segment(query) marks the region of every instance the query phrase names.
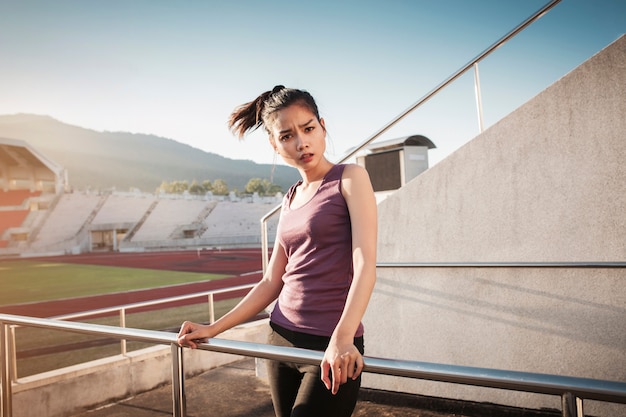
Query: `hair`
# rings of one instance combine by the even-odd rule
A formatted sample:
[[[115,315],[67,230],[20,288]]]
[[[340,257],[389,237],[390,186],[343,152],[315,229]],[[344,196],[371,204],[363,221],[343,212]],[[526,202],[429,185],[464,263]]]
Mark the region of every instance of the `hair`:
[[[319,121],[320,119],[318,108],[314,99],[307,91],[285,87],[281,85],[277,85],[271,90],[263,93],[254,100],[238,107],[232,112],[228,121],[228,127],[239,139],[243,138],[245,134],[254,131],[262,125],[269,134],[271,134],[269,127],[274,113],[285,108],[295,104],[303,105],[311,111]]]

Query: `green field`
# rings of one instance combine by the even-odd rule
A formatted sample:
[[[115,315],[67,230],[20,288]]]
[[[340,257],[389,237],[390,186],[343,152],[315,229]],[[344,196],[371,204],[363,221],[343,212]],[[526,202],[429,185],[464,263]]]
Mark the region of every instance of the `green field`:
[[[137,290],[224,278],[225,275],[146,269],[74,264],[53,263],[20,260],[18,261],[0,261],[0,306],[5,305],[44,301]]]
[[[120,341],[112,340],[107,343],[93,347],[88,346],[91,341],[102,341],[103,338],[75,333],[36,328],[16,328],[16,344],[18,355],[28,354],[33,350],[39,350],[37,354],[17,359],[17,373],[20,378],[77,364],[120,354]],[[198,322],[207,322],[209,317],[208,303],[201,303],[192,305],[160,310],[158,315],[150,312],[127,314],[127,320],[126,327],[143,329],[176,331],[173,329],[178,327],[186,320]],[[215,302],[215,317],[220,317],[232,308],[241,298]],[[119,326],[119,316],[80,320],[86,323],[101,324],[115,326]],[[151,344],[130,341],[127,345],[128,352],[152,346]],[[78,346],[67,350],[57,349],[57,347]]]
[[[21,260],[17,261],[0,261],[0,306],[137,290],[224,278],[226,275],[89,265],[42,262]],[[120,353],[119,341],[94,347],[88,347],[89,342],[98,338],[80,334],[33,328],[16,328],[16,347],[19,355],[28,355],[17,361],[18,376],[22,377]],[[126,327],[157,330],[172,329],[179,325],[185,320],[204,322],[209,318],[208,302],[181,307],[164,309],[155,314],[150,312],[127,314]],[[218,318],[232,308],[238,299],[220,301],[215,303],[215,313]],[[119,317],[115,315],[111,317],[79,320],[84,322],[119,326]],[[140,343],[128,343],[128,351],[136,350],[148,346]],[[66,346],[84,344],[85,348],[65,350],[56,348]],[[38,353],[32,354],[35,349]]]

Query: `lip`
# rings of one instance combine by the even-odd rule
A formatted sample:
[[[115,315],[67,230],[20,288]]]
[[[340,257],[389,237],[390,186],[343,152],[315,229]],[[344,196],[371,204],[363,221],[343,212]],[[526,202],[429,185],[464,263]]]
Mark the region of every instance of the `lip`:
[[[313,156],[313,154],[311,153],[306,153],[301,155],[300,160],[304,162],[308,162],[312,160]]]

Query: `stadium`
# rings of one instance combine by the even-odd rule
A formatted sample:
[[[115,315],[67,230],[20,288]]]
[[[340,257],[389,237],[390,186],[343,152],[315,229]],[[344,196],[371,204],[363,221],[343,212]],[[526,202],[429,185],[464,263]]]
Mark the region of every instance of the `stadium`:
[[[260,218],[280,202],[282,196],[268,197],[251,196],[238,199],[232,192],[230,196],[159,194],[132,192],[72,192],[64,169],[21,140],[0,138],[0,209],[3,213],[0,228],[0,256],[33,256],[83,253],[101,251],[127,252],[131,251],[260,246]],[[275,234],[276,219],[267,225],[270,236]]]
[[[626,362],[625,210],[626,106],[626,39],[624,35],[436,165],[428,169],[410,166],[409,161],[424,161],[433,142],[418,134],[373,147],[358,161],[368,169],[378,194],[379,230],[377,284],[363,324],[369,329],[366,355],[381,358],[398,358],[454,366],[610,381],[622,389],[620,393],[585,402],[585,414],[603,416],[626,415],[624,389]],[[131,255],[187,253],[185,264],[202,263],[202,254],[254,249],[257,257],[246,272],[260,272],[260,218],[274,208],[281,197],[265,199],[254,196],[245,199],[117,193],[70,192],[63,169],[23,141],[0,138],[0,255],[6,260],[19,258],[80,259],[131,259]],[[110,396],[78,403],[71,411],[37,408],[38,398],[79,397],[75,381],[55,374],[54,381],[30,378],[13,383],[15,415],[76,415],[79,411],[161,386],[171,380],[168,348],[141,357],[142,368],[127,357],[78,371],[81,388],[103,393],[110,387]],[[486,404],[497,404],[515,409],[554,410],[563,408],[560,396],[463,384],[447,384],[423,378],[392,378],[386,375],[368,374],[363,385],[369,389]],[[209,364],[202,352],[193,352],[184,366],[191,376],[229,361],[224,359]],[[236,337],[263,340],[262,330],[245,326]],[[122,368],[136,385],[107,384]],[[269,221],[270,241],[275,233],[276,220]]]

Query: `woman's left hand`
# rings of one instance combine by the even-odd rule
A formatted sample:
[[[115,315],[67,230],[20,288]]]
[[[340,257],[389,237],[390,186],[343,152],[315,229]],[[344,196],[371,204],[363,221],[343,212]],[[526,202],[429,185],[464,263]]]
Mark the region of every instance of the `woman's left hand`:
[[[362,371],[364,363],[362,355],[353,343],[334,343],[333,339],[327,348],[321,363],[321,378],[327,389],[331,390],[332,394],[337,394],[340,385],[346,383],[349,378],[354,380],[358,378]]]

